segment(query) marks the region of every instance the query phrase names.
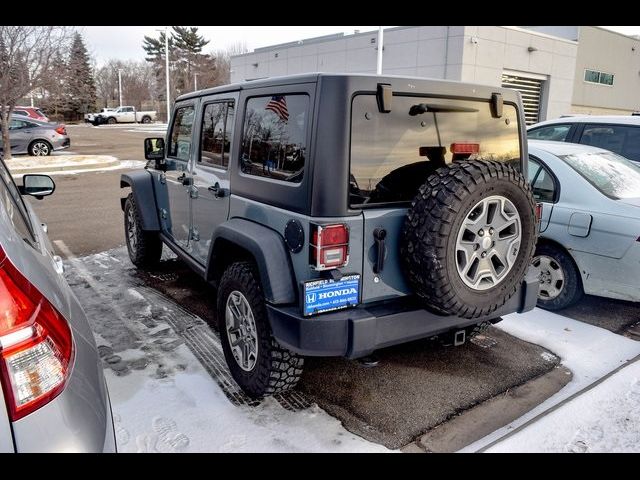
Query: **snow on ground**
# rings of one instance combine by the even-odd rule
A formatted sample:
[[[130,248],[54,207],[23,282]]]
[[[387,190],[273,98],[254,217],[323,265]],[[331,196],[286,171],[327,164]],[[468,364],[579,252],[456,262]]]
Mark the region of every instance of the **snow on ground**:
[[[175,302],[140,285],[135,269],[126,258],[126,250],[121,248],[77,259],[71,256],[65,275],[85,309],[103,360],[113,413],[118,450],[124,452],[383,452],[387,449],[348,432],[340,422],[315,405],[299,410],[288,410],[274,398],[267,398],[255,406],[233,403],[184,341],[189,333],[209,329],[203,320],[178,306]],[[208,352],[207,358],[213,359],[216,352]],[[202,338],[199,347],[207,346]]]
[[[127,169],[138,169],[142,168],[146,165],[147,161],[124,160],[117,164],[110,166],[104,167],[76,169],[67,170],[49,171],[37,172],[40,173],[52,176],[57,175],[74,175],[91,172],[97,172]],[[25,173],[17,173],[12,175],[14,179],[21,179]]]
[[[122,452],[385,452],[385,448],[366,441],[346,431],[338,421],[316,406],[297,412],[288,411],[270,397],[257,406],[234,406],[184,344],[174,350],[185,370],[162,379],[152,379],[143,371],[132,370],[127,376],[118,376],[109,370],[105,370],[113,410],[118,450]]]
[[[635,362],[612,376],[599,385],[567,403],[514,435],[487,450],[493,452],[640,452],[640,362]]]
[[[516,434],[496,443],[488,451],[536,451],[625,450],[632,449],[635,441],[635,451],[640,451],[640,417],[640,386],[638,382],[640,364],[636,363],[622,370],[592,390],[568,402],[557,410],[526,427]],[[573,371],[573,377],[569,384],[550,398],[517,420],[463,449],[463,452],[476,451],[499,439],[511,431],[591,384],[640,354],[640,343],[591,325],[536,308],[531,312],[506,316],[497,326],[508,333],[524,340],[543,346],[561,357],[563,365]]]

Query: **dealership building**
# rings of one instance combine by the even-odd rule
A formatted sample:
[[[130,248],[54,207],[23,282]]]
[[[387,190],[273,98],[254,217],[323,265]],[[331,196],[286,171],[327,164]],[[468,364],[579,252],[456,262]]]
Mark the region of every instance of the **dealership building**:
[[[384,30],[383,45],[383,74],[448,79],[517,89],[521,92],[528,123],[579,113],[596,114],[629,114],[640,109],[640,38],[627,36],[597,27],[587,26],[404,26]],[[342,33],[261,48],[253,52],[231,57],[231,82],[261,78],[308,72],[376,73],[378,32],[357,32],[346,35]]]

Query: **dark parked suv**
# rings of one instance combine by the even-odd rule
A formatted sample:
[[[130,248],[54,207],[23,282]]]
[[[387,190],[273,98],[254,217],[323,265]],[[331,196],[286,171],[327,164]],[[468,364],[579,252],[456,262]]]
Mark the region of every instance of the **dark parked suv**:
[[[522,108],[518,94],[512,90],[425,79],[356,75],[312,74],[247,82],[183,95],[176,102],[167,138],[145,139],[146,170],[123,175],[120,184],[133,190],[122,202],[130,260],[139,267],[152,267],[160,259],[163,242],[215,288],[218,325],[227,362],[237,383],[253,397],[285,390],[296,384],[303,369],[303,356],[363,357],[382,347],[442,334],[458,345],[504,314],[531,310],[537,301],[538,279],[528,273],[536,238],[535,206],[526,179],[526,146]]]

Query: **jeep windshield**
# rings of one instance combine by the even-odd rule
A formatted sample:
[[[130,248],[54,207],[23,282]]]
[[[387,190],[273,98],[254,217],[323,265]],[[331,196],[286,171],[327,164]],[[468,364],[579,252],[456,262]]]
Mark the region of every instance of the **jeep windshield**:
[[[514,163],[519,167],[521,158],[517,107],[504,103],[502,118],[492,117],[490,102],[410,96],[394,96],[390,113],[379,113],[375,95],[365,94],[354,97],[352,109],[350,175],[350,207],[379,206],[396,203],[410,202],[428,176],[438,168],[454,162],[472,159],[491,160]]]

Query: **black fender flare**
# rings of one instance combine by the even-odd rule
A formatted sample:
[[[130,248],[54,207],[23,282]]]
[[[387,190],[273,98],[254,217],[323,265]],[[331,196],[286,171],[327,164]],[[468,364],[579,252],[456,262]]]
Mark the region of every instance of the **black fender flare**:
[[[220,225],[214,232],[209,253],[205,279],[210,280],[221,274],[220,265],[228,265],[228,258],[225,258],[225,247],[230,244],[247,252],[253,257],[257,266],[261,281],[263,291],[266,301],[272,304],[291,304],[297,302],[297,291],[293,269],[290,257],[282,236],[277,232],[267,227],[245,219],[233,218]]]
[[[151,172],[145,170],[126,173],[121,175],[120,188],[131,187],[133,195],[141,216],[143,230],[148,231],[160,231],[160,226],[156,202],[153,185],[153,180]],[[124,207],[126,198],[121,198],[121,207],[124,212]]]

